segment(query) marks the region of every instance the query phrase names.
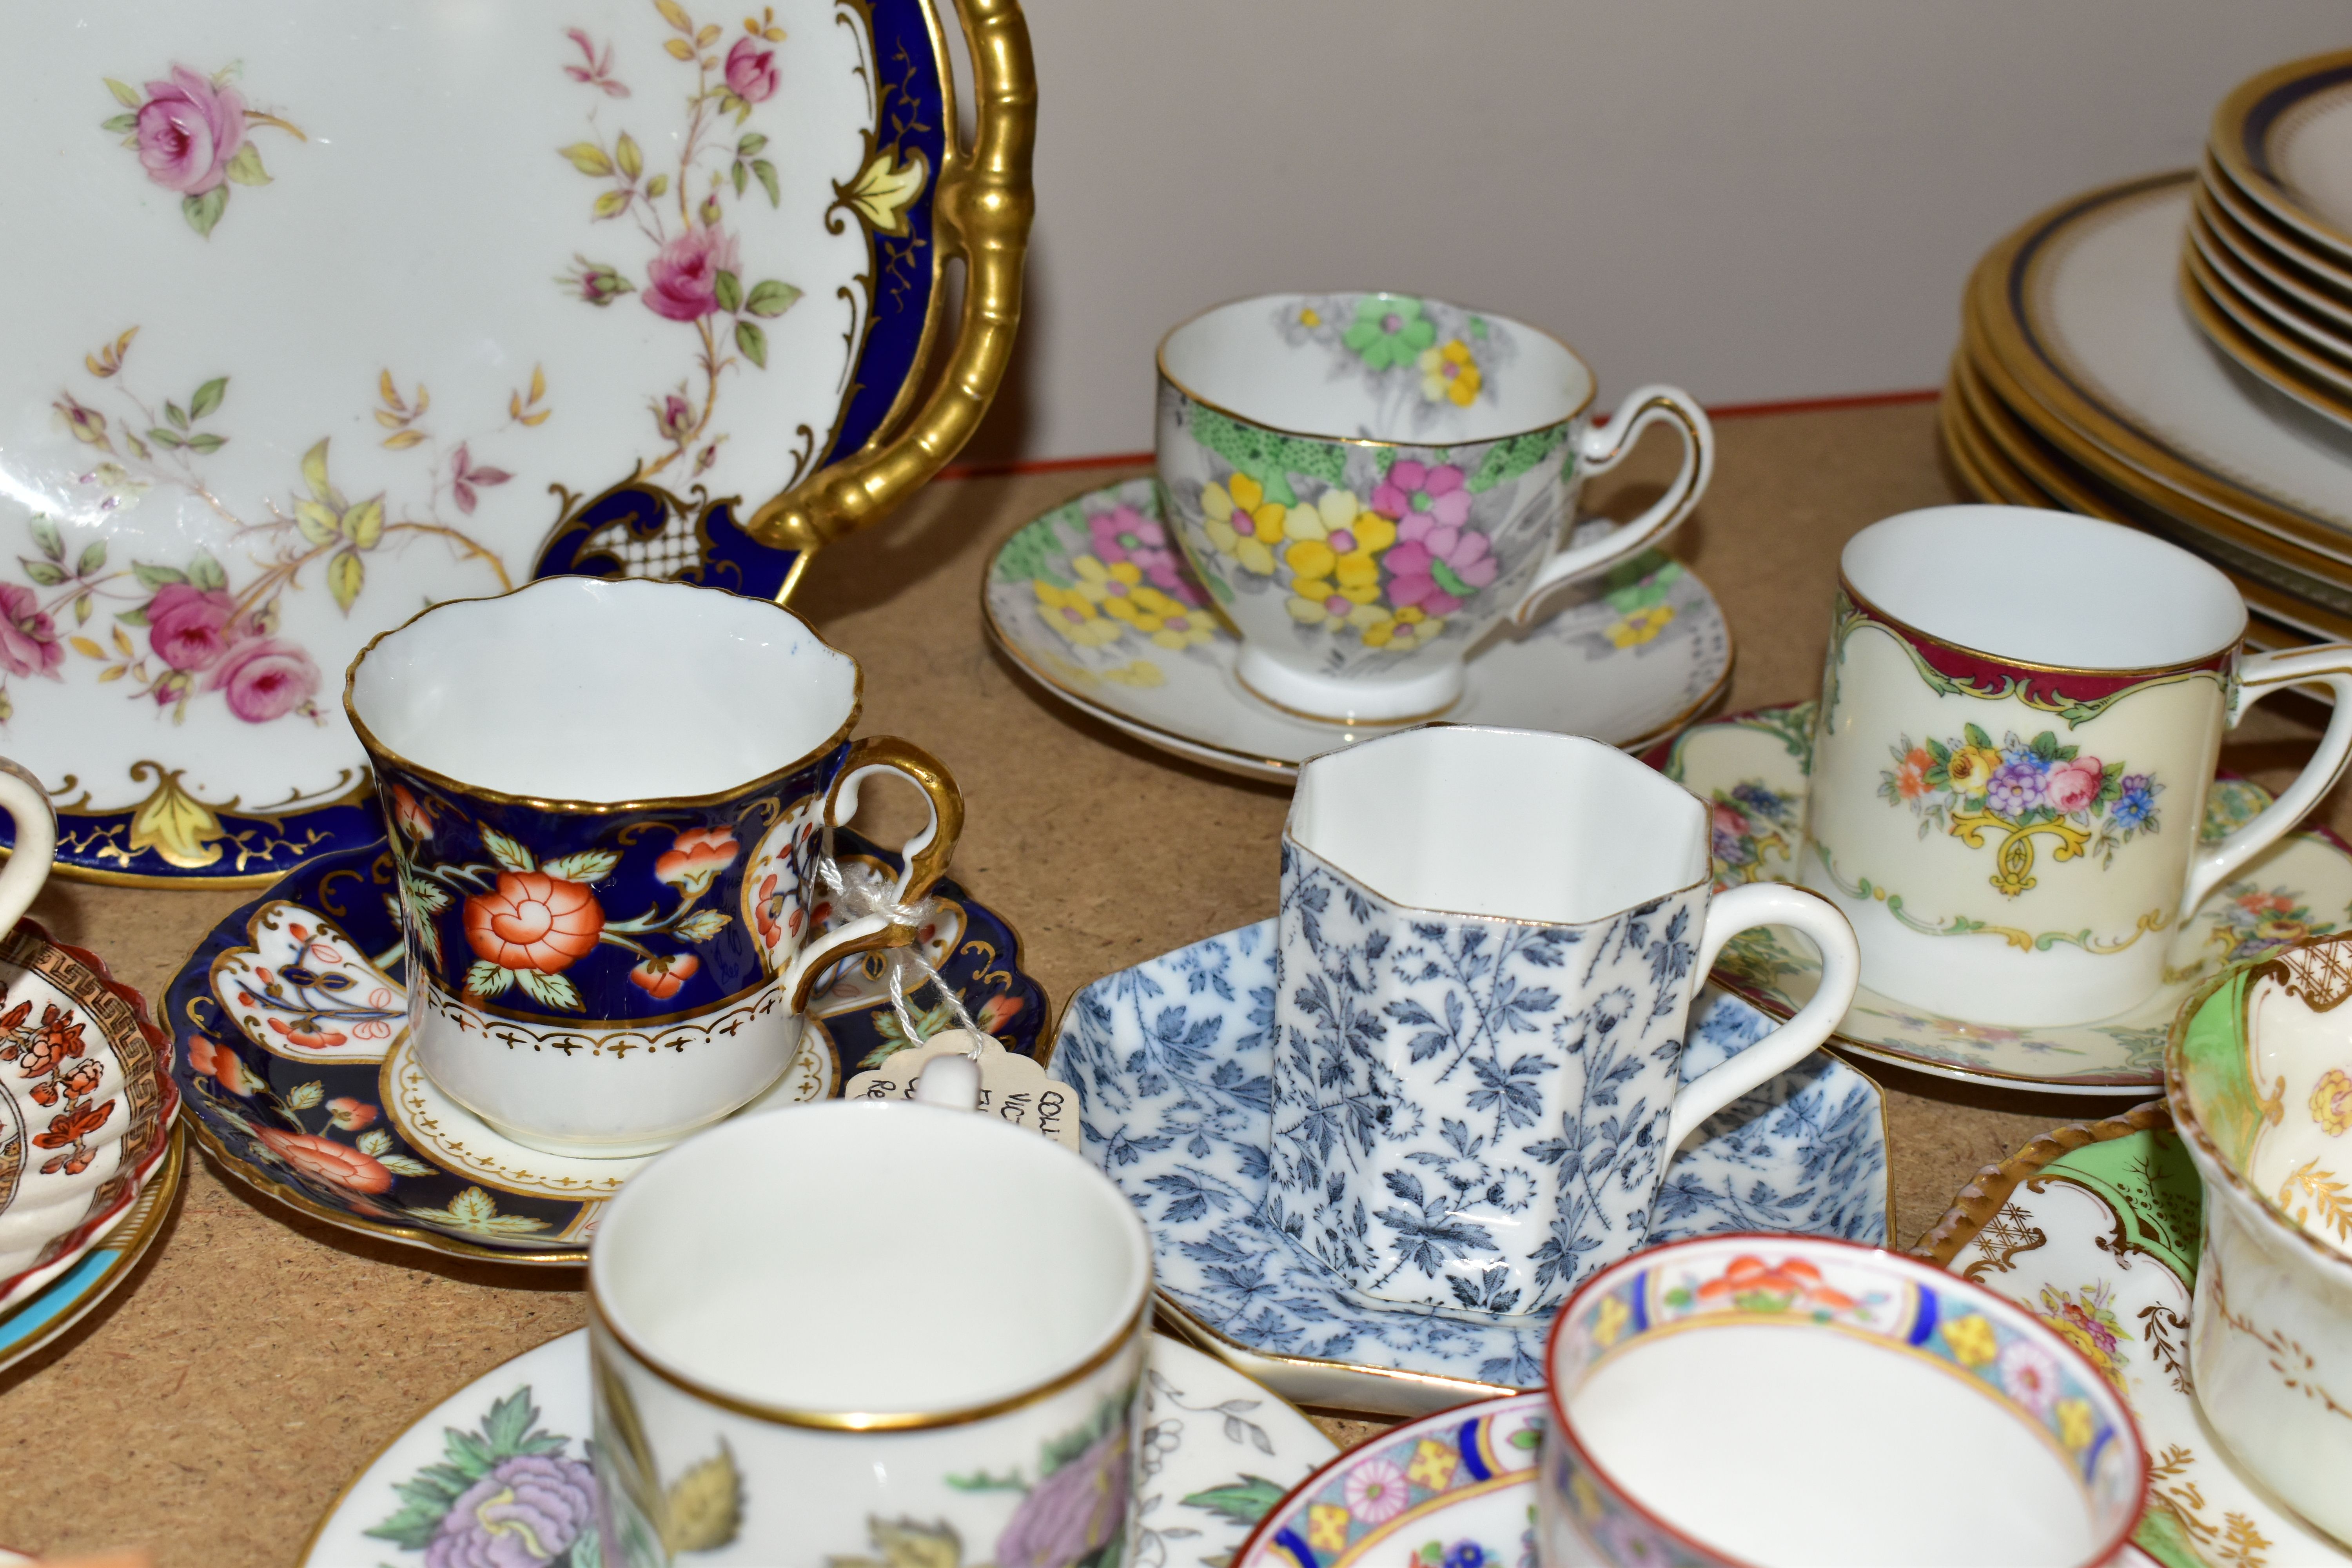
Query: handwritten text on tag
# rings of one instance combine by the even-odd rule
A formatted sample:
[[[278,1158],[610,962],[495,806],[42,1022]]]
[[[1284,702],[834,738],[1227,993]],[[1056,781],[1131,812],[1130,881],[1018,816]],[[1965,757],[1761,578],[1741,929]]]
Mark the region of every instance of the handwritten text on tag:
[[[1075,1152],[1080,1151],[1077,1104],[1068,1086],[1048,1078],[1043,1066],[1031,1058],[1011,1053],[992,1037],[948,1029],[919,1046],[892,1054],[880,1068],[853,1077],[844,1090],[845,1099],[912,1100],[926,1066],[938,1058],[970,1055],[975,1037],[980,1043],[978,1110],[1045,1134]]]

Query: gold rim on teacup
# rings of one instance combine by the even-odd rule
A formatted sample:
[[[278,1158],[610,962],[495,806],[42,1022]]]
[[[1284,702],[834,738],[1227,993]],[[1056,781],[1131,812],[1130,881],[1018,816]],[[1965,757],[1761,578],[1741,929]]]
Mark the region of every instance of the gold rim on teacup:
[[[848,710],[837,729],[801,756],[743,782],[693,795],[644,796],[621,800],[597,801],[515,794],[474,784],[419,763],[382,742],[359,716],[352,699],[358,669],[379,645],[441,610],[516,597],[551,579],[542,578],[507,593],[438,602],[368,641],[346,668],[342,707],[363,748],[437,787],[466,797],[551,813],[598,815],[640,810],[692,809],[719,805],[776,784],[811,764],[850,736],[863,712],[863,668],[854,657],[831,644],[793,609],[773,601],[759,600],[702,584],[664,579],[662,584],[766,605],[797,623],[818,647],[848,661],[851,667],[852,687]]]
[[[2011,668],[2051,675],[2077,675],[2105,679],[2126,679],[2203,673],[2227,658],[2243,644],[2243,632],[2216,648],[2192,658],[2154,666],[2119,667],[2045,664],[2002,654],[1932,634],[1875,605],[1856,589],[1842,567],[1837,577],[1840,590],[1869,619],[1909,640],[1939,647]]]
[[[1043,1382],[992,1401],[943,1411],[888,1413],[806,1411],[741,1398],[677,1371],[656,1358],[614,1321],[595,1290],[592,1274],[589,1304],[592,1320],[643,1369],[691,1397],[738,1415],[775,1425],[829,1431],[899,1432],[967,1425],[998,1416],[1046,1400],[1104,1367],[1129,1347],[1150,1312],[1154,1293],[1148,1281],[1137,1303],[1099,1347],[1080,1363]]]

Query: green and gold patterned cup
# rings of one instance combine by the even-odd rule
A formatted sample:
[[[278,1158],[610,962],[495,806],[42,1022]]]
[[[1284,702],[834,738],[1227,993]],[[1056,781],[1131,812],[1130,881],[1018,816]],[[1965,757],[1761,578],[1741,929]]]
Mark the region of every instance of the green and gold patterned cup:
[[[1862,946],[1864,985],[1912,1005],[1995,1026],[2063,1026],[2116,1016],[2145,1001],[2162,983],[2167,934],[2225,879],[2294,827],[2339,776],[2352,750],[2352,647],[2335,646],[2271,654],[2244,652],[2245,607],[2227,577],[2192,555],[2137,531],[2070,514],[1999,506],[1951,506],[1902,514],[1863,530],[1845,548],[1815,743],[1800,879],[1845,910]],[[2336,691],[2336,713],[2314,758],[2273,805],[2216,843],[2199,847],[2198,831],[2222,736],[2252,700],[2305,681]]]
[[[1236,674],[1257,696],[1298,713],[1342,721],[1396,722],[1441,715],[1465,689],[1464,657],[1505,618],[1530,619],[1553,589],[1655,544],[1691,512],[1711,477],[1714,441],[1706,414],[1682,391],[1654,384],[1631,393],[1604,429],[1590,420],[1595,378],[1570,349],[1540,331],[1498,316],[1403,294],[1271,295],[1220,306],[1172,330],[1160,348],[1157,456],[1167,521],[1197,573],[1244,639]],[[1664,497],[1632,521],[1580,544],[1562,540],[1582,480],[1618,463],[1645,428],[1663,420],[1685,439],[1682,468]]]

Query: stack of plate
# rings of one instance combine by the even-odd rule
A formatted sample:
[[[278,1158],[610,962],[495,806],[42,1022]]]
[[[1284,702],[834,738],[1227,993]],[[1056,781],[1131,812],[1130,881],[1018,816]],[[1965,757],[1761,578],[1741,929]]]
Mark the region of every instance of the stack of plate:
[[[1964,297],[1963,334],[1942,408],[1947,449],[1961,479],[1985,500],[2062,508],[2138,525],[2198,552],[2231,574],[2258,615],[2250,637],[2259,646],[2352,639],[2352,52],[2280,68],[2242,87],[2221,109],[2206,168],[2133,181],[2068,200],[2005,238],[1979,262]]]
[[[2216,111],[2182,256],[2184,300],[2209,341],[2250,374],[2322,416],[2352,429],[2352,51],[2278,67],[2240,86]]]

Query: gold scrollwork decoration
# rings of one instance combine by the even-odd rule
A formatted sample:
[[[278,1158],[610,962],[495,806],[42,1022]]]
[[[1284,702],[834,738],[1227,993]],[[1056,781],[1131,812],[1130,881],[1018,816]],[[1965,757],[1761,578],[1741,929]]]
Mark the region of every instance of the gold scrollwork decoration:
[[[2014,898],[2037,884],[2032,873],[2035,857],[2032,837],[2046,834],[2061,841],[2053,852],[2052,859],[2061,862],[2083,856],[2092,837],[2088,831],[2061,820],[2018,825],[1987,812],[1955,812],[1948,831],[1971,848],[1981,848],[1986,830],[2005,834],[1996,852],[1997,872],[1987,880],[2006,897]]]
[[[889,421],[864,447],[763,504],[743,526],[752,537],[772,547],[812,552],[882,517],[940,470],[971,437],[995,395],[1009,362],[1021,311],[1024,260],[1034,205],[1031,180],[1036,100],[1034,67],[1026,26],[1016,0],[960,0],[959,10],[975,77],[976,124],[970,148],[957,146],[951,125],[937,181],[933,208],[935,286],[947,261],[961,258],[966,268],[961,320],[954,349],[930,393],[908,419]],[[876,177],[902,182],[909,172],[893,169]]]

